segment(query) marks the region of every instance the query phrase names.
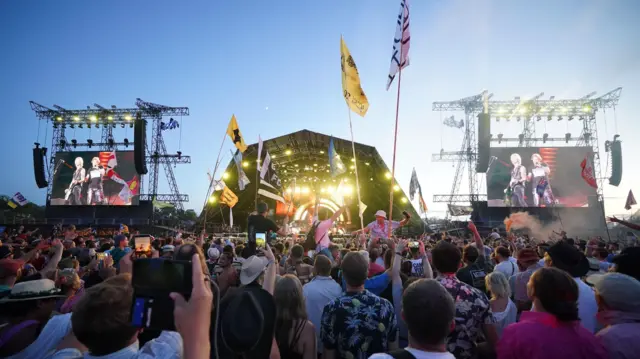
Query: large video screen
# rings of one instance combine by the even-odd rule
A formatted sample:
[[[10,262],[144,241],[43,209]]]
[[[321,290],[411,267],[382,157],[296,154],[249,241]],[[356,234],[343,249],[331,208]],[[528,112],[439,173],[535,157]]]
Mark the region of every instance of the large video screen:
[[[491,156],[488,169],[486,174],[488,203],[488,207],[588,207],[589,197],[596,195],[596,190],[587,184],[581,176],[581,163],[592,150],[588,147],[493,147],[490,152]]]
[[[84,152],[56,152],[53,184],[50,205],[67,205],[82,206],[87,205],[116,206],[139,205],[139,176],[135,169],[133,151],[106,152],[96,151],[88,151]]]

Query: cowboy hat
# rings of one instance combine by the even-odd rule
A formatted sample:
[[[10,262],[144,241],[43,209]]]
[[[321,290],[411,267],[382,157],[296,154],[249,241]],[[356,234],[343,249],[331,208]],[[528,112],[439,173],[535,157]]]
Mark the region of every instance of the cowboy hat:
[[[66,296],[62,294],[60,289],[56,287],[54,282],[49,279],[37,279],[39,280],[34,280],[22,282],[15,284],[9,295],[1,299],[0,298],[0,303],[14,302],[31,300],[35,300],[51,298],[61,298]]]
[[[240,274],[240,281],[242,285],[247,285],[255,281],[265,270],[268,264],[268,260],[263,257],[259,257],[254,255],[248,258],[243,262]]]
[[[574,247],[562,241],[561,241],[549,247],[547,253],[551,258],[552,262],[552,266],[565,271],[575,278],[584,276],[588,273],[590,268],[588,260],[584,254]]]
[[[217,337],[218,349],[218,359],[235,358],[241,355],[247,358],[268,358],[271,348],[275,326],[276,305],[273,296],[265,290],[259,287],[242,287],[228,293],[222,300],[218,308],[220,312]]]
[[[382,210],[378,210],[375,214],[375,217],[383,217],[385,220],[387,217],[386,212]]]

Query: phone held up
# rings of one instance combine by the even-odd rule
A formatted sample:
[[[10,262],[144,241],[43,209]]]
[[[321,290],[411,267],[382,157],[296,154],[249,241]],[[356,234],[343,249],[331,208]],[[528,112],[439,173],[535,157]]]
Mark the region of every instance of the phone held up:
[[[175,331],[174,315],[166,313],[173,313],[174,307],[174,301],[168,296],[173,291],[181,294],[188,300],[192,290],[192,265],[190,261],[181,261],[158,258],[141,258],[133,261],[132,284],[134,291],[131,313],[131,323],[134,327],[158,330],[166,330]]]

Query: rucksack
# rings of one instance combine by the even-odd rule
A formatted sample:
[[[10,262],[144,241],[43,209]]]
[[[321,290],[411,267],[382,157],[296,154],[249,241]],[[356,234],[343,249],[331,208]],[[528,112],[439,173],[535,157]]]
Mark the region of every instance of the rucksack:
[[[307,232],[305,241],[303,244],[303,248],[307,251],[311,250],[315,250],[319,241],[317,243],[315,239],[317,227],[319,226],[320,222],[315,222],[312,226],[308,232]],[[321,238],[320,241],[326,236],[326,231]]]

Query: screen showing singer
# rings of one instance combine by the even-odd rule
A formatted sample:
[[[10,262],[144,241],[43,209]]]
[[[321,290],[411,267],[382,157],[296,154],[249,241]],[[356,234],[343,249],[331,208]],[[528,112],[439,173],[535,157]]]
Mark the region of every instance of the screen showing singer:
[[[595,189],[591,187],[582,179],[580,163],[592,150],[587,147],[518,147],[510,148],[492,147],[490,164],[487,174],[487,187],[488,207],[588,207],[589,198],[596,195]]]
[[[133,151],[106,152],[96,151],[86,151],[84,152],[57,152],[56,156],[52,192],[50,205],[68,205],[79,206],[83,205],[98,206],[111,205],[115,206],[130,205],[139,205],[139,176],[135,169]]]

